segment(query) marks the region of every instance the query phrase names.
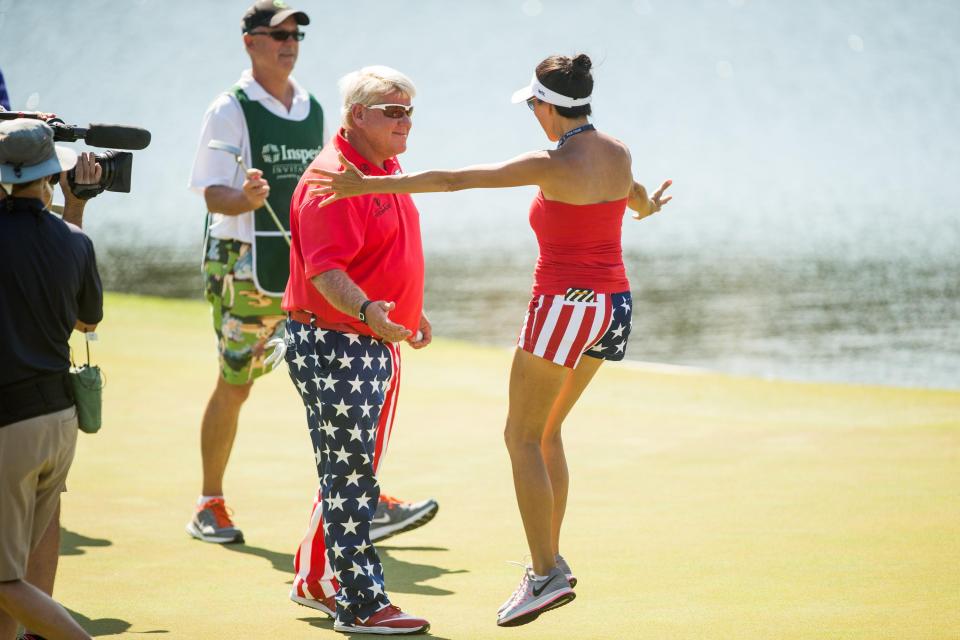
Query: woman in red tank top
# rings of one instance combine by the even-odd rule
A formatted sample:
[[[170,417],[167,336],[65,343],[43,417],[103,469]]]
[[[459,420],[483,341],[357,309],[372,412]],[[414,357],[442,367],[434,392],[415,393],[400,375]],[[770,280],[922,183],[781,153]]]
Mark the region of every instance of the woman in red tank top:
[[[556,150],[531,152],[501,163],[447,171],[430,171],[405,175],[365,176],[341,156],[342,174],[319,170],[311,196],[333,193],[326,204],[341,198],[372,193],[413,193],[537,185],[541,188],[528,214],[540,247],[532,297],[520,335],[510,375],[509,407],[505,433],[520,511],[532,559],[517,589],[498,611],[498,626],[513,626],[528,623],[544,612],[572,601],[576,579],[560,552],[559,541],[569,484],[561,433],[564,420],[604,360],[622,360],[630,330],[631,299],[621,251],[621,221],[627,206],[638,220],[655,213],[672,198],[663,194],[672,182],[666,181],[650,196],[632,177],[630,152],[622,142],[597,130],[588,121],[593,83],[590,58],[582,53],[574,58],[552,56],[539,63],[531,83],[513,94],[513,101],[527,103],[549,140],[558,142]]]

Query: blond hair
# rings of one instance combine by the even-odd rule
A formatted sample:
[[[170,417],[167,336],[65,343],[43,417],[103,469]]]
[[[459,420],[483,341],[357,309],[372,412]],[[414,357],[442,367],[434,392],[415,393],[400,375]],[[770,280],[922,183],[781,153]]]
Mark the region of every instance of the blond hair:
[[[349,73],[339,80],[338,85],[343,99],[341,112],[343,126],[348,129],[353,125],[350,110],[353,104],[358,104],[369,106],[378,104],[384,95],[395,91],[399,91],[411,99],[415,97],[416,89],[412,81],[404,74],[392,68],[381,65],[374,65]]]

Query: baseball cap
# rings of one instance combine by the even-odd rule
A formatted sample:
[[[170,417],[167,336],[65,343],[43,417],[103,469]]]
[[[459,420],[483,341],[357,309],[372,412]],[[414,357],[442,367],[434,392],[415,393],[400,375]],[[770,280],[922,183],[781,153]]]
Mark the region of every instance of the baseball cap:
[[[306,13],[294,9],[282,0],[259,0],[248,8],[242,19],[242,31],[248,32],[257,27],[266,26],[275,27],[291,16],[295,17],[297,24],[302,26],[310,24],[310,20]]]
[[[72,149],[54,145],[54,133],[52,128],[42,121],[26,118],[19,118],[0,122],[0,183],[13,184],[22,184],[71,169],[76,165],[77,155]]]

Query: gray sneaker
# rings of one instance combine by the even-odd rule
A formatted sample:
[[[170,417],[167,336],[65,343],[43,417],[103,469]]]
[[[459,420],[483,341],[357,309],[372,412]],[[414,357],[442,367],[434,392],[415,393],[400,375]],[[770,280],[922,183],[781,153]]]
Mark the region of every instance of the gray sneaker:
[[[525,569],[524,575],[518,588],[498,613],[497,625],[506,627],[523,625],[533,621],[543,613],[571,602],[577,596],[569,584],[563,571],[555,566],[544,579],[535,580],[532,569]]]
[[[196,512],[193,518],[186,526],[186,531],[193,537],[206,542],[224,544],[245,542],[242,531],[235,527],[232,521],[222,498],[217,498],[208,500],[196,508]]]
[[[573,574],[569,566],[561,555],[557,554],[555,557],[556,563],[556,567],[560,569],[564,574],[571,588],[575,587],[577,583],[577,579]],[[512,595],[498,608],[498,615],[502,613],[512,602],[514,596]],[[532,564],[523,564],[519,562],[509,561],[510,564],[514,564],[518,566],[524,567],[526,571],[532,571]]]
[[[557,554],[555,558],[557,567],[564,573],[571,588],[575,587],[577,583],[577,579],[573,574],[571,569],[565,560],[561,555]]]
[[[400,501],[388,496],[381,495],[373,518],[370,527],[370,540],[374,542],[385,539],[398,534],[418,528],[432,520],[438,511],[439,505],[433,498],[416,503],[408,503]]]

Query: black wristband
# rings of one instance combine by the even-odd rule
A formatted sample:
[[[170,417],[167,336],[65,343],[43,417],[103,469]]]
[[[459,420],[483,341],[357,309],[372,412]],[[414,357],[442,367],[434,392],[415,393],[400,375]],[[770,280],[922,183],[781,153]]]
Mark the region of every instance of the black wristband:
[[[361,322],[367,323],[366,312],[367,307],[374,301],[371,300],[367,300],[361,305],[358,316]]]

